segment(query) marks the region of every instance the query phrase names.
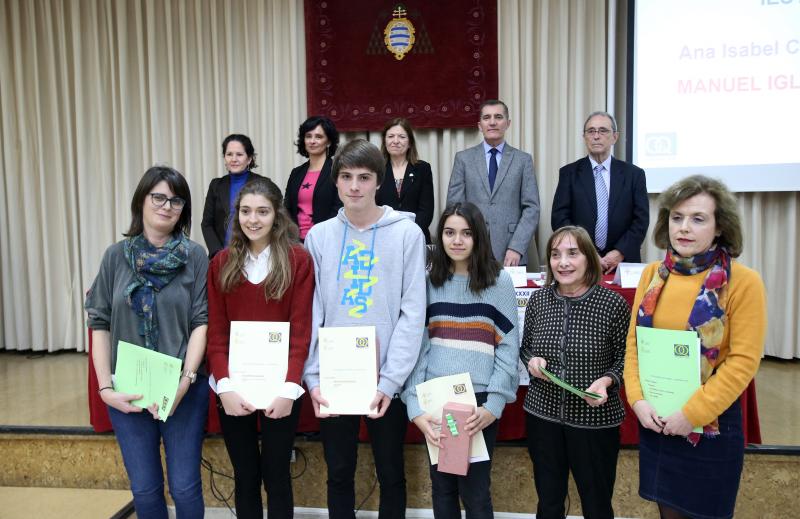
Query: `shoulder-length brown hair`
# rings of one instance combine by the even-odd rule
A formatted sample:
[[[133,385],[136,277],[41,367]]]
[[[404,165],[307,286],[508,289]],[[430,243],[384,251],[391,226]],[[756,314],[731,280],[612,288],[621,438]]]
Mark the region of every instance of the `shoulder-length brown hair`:
[[[715,202],[715,209],[714,214],[716,226],[720,234],[714,239],[717,245],[725,248],[732,257],[738,257],[743,251],[743,233],[736,198],[721,181],[701,175],[695,175],[685,178],[672,185],[658,197],[658,215],[653,231],[653,239],[656,246],[662,249],[670,248],[669,225],[669,218],[671,210],[680,203],[699,194],[704,193],[712,197]]]
[[[382,131],[381,136],[381,151],[385,160],[389,161],[389,154],[386,148],[385,140],[388,130],[394,126],[401,126],[408,135],[409,142],[409,146],[406,154],[406,158],[410,164],[416,164],[419,160],[418,153],[416,148],[414,132],[408,120],[404,118],[393,118],[387,122]]]
[[[495,284],[500,271],[500,264],[494,257],[487,227],[481,211],[474,204],[467,202],[460,202],[447,206],[439,219],[434,248],[431,253],[431,267],[429,278],[434,287],[439,287],[452,277],[452,261],[445,251],[442,238],[446,220],[452,215],[463,217],[472,233],[473,247],[468,264],[469,284],[470,290],[474,293],[478,293]]]
[[[577,226],[565,226],[556,230],[550,237],[546,246],[547,260],[547,267],[546,286],[556,283],[549,258],[552,254],[552,252],[561,241],[568,236],[573,238],[579,251],[586,257],[587,261],[586,271],[582,280],[586,287],[590,287],[600,282],[602,274],[602,269],[599,256],[595,248],[592,240],[588,233],[584,228]]]
[[[131,202],[131,224],[123,236],[130,237],[142,234],[144,230],[143,217],[143,207],[145,203],[151,203],[147,198],[153,188],[162,181],[166,182],[173,194],[183,199],[185,204],[172,232],[172,236],[177,236],[181,233],[188,237],[190,233],[192,209],[191,202],[191,192],[187,182],[183,175],[175,169],[165,166],[153,166],[146,171],[137,186]]]
[[[235,205],[230,217],[232,229],[228,257],[220,272],[220,285],[223,292],[230,292],[243,281],[245,261],[247,257],[250,242],[242,230],[238,216],[242,198],[250,194],[264,196],[272,205],[275,215],[273,225],[269,235],[270,257],[270,270],[263,283],[266,299],[280,299],[292,283],[290,254],[293,254],[292,247],[298,243],[299,232],[284,206],[281,191],[270,179],[259,178],[246,183],[236,198]]]

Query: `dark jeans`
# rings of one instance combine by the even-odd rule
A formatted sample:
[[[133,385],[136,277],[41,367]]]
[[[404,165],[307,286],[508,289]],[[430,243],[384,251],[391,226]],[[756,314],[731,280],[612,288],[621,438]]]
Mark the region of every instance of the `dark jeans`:
[[[466,476],[462,476],[446,473],[438,472],[438,465],[432,465],[429,470],[432,483],[432,498],[434,517],[438,519],[461,519],[461,513],[459,503],[459,496],[464,506],[467,519],[493,519],[493,507],[491,497],[491,459],[488,461],[471,463]],[[499,422],[497,419],[482,431],[490,459],[493,453]],[[488,394],[484,392],[476,394],[478,405],[485,403]]]
[[[204,512],[200,464],[205,422],[208,410],[208,385],[206,376],[198,375],[195,383],[191,385],[172,416],[165,422],[154,419],[148,410],[126,414],[109,407],[109,414],[129,478],[137,516],[141,518],[167,519],[167,508],[164,495],[164,483],[160,445],[163,440],[166,460],[169,491],[175,504],[177,518],[182,519],[203,518]]]
[[[568,491],[568,476],[571,469],[580,497],[583,516],[587,519],[614,519],[612,500],[619,447],[619,427],[596,429],[582,429],[548,421],[526,413],[527,439],[529,454],[533,464],[535,486],[538,496],[536,519],[564,518],[565,514],[564,502]]]
[[[236,515],[238,519],[263,518],[263,508],[261,492],[262,481],[267,494],[267,510],[269,519],[292,518],[294,505],[290,471],[291,454],[300,413],[302,396],[295,401],[290,415],[277,420],[265,417],[262,410],[241,417],[227,416],[218,398],[219,417],[226,447],[234,470]],[[260,422],[260,434],[256,428]],[[259,449],[259,434],[262,445]]]
[[[394,398],[384,416],[378,419],[365,418],[371,441],[371,445],[380,488],[379,519],[401,519],[405,517],[406,501],[406,486],[404,470],[403,443],[408,421],[406,413],[406,406],[398,398]],[[355,495],[354,475],[356,470],[359,428],[362,415],[333,417],[319,420],[328,474],[327,484],[329,517],[335,519],[354,519]]]

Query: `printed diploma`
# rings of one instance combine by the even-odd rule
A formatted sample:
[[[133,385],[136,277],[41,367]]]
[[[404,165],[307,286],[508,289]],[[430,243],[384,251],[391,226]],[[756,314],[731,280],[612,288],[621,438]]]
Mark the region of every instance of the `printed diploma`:
[[[416,385],[417,395],[419,404],[423,411],[437,418],[442,416],[444,406],[449,403],[459,403],[466,404],[474,408],[477,407],[477,402],[469,373],[461,373],[432,379]],[[480,431],[472,437],[470,448],[470,463],[490,460],[482,431]],[[425,440],[432,466],[439,463],[439,448]],[[447,423],[442,423],[440,427],[445,428]]]
[[[279,394],[285,382],[288,368],[289,338],[290,324],[286,322],[232,321],[230,329],[229,376],[237,392],[248,402],[258,409],[267,409]]]
[[[119,340],[113,386],[115,391],[132,394],[139,394],[144,395],[142,399],[130,402],[134,405],[145,409],[154,403],[158,405],[158,414],[160,419],[165,422],[168,418],[177,393],[181,372],[182,360],[177,358]]]
[[[319,329],[319,346],[320,395],[329,402],[329,407],[321,406],[320,412],[337,415],[366,415],[375,412],[369,407],[376,395],[378,378],[378,353],[375,326],[363,327],[327,327]]]
[[[639,378],[645,399],[653,406],[660,416],[667,417],[681,409],[695,391],[700,388],[700,339],[695,331],[661,329],[636,326]],[[702,432],[702,428],[695,428],[694,432]]]

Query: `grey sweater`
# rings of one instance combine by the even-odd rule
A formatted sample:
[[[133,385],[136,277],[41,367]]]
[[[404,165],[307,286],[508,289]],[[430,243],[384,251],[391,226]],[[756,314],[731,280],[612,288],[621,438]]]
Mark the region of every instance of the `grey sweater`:
[[[314,226],[306,236],[305,245],[314,261],[316,283],[313,304],[312,333],[308,359],[305,366],[304,378],[309,390],[319,386],[318,328],[323,327],[348,326],[375,326],[379,349],[379,375],[378,390],[391,397],[400,392],[419,355],[425,314],[425,247],[423,234],[407,213],[395,211],[390,206],[383,206],[384,213],[374,225],[364,231],[354,228],[341,208],[337,216]]]
[[[188,263],[178,275],[156,295],[156,312],[159,330],[159,352],[181,359],[185,357],[189,336],[196,327],[204,325],[208,322],[207,312],[206,283],[208,260],[203,248],[190,240]],[[123,248],[124,240],[111,246],[105,251],[98,274],[93,283],[85,302],[85,308],[88,314],[88,326],[93,329],[111,331],[111,372],[115,371],[118,340],[121,340],[144,347],[144,339],[139,333],[139,318],[125,300],[123,291],[133,280],[134,274],[124,256]]]
[[[427,327],[418,361],[407,382],[402,397],[406,404],[409,418],[413,419],[423,413],[416,391],[416,384],[438,377],[469,372],[475,392],[488,392],[484,406],[494,417],[499,419],[506,403],[515,402],[518,383],[517,361],[519,354],[516,299],[513,283],[508,273],[501,271],[495,284],[476,294],[469,289],[469,277],[454,275],[440,287],[435,287],[428,281]]]

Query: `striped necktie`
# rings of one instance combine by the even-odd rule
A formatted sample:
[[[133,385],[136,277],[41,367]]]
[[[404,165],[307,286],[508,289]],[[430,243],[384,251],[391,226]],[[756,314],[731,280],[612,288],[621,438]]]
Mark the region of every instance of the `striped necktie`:
[[[606,246],[608,227],[608,193],[602,174],[604,168],[602,164],[598,164],[594,169],[594,176],[597,204],[597,217],[595,231],[595,244],[599,250],[604,250]]]

